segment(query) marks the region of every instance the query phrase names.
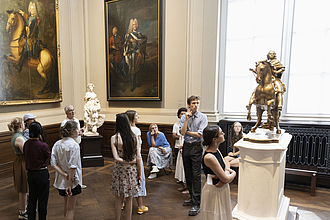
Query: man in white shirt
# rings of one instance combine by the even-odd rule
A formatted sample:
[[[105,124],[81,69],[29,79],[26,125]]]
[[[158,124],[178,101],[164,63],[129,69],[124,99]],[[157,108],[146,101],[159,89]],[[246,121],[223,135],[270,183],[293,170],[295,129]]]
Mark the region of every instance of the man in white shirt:
[[[70,121],[75,121],[77,123],[79,132],[78,136],[75,140],[79,145],[81,142],[81,135],[83,134],[84,130],[84,128],[80,128],[80,123],[78,119],[74,117],[75,115],[75,110],[73,106],[74,105],[68,105],[66,106],[65,106],[64,110],[67,116],[67,118],[62,121],[61,126],[62,127],[64,126],[67,121],[72,120]],[[82,190],[88,187],[85,185],[81,185]]]

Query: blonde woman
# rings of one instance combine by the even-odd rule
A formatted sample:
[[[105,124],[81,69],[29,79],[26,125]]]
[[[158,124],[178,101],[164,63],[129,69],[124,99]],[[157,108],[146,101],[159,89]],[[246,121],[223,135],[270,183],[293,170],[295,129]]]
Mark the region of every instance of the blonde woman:
[[[18,219],[28,219],[27,208],[26,210],[27,204],[27,199],[28,185],[26,169],[23,151],[23,147],[26,140],[23,135],[23,132],[25,127],[22,118],[16,117],[11,120],[11,121],[8,125],[9,130],[12,132],[11,144],[13,148],[14,152],[16,156],[14,160],[13,166],[13,170],[14,186],[15,189],[19,195],[19,202],[20,208],[19,212]]]

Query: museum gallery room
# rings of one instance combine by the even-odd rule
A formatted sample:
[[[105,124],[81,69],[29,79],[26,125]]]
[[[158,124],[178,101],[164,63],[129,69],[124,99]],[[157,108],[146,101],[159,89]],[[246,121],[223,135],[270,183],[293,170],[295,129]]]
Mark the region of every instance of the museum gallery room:
[[[64,219],[90,220],[111,219],[227,219],[325,220],[330,218],[330,103],[327,98],[330,93],[330,1],[325,0],[63,0],[0,0],[0,220],[28,219]],[[49,173],[47,185],[41,189],[32,178]],[[44,160],[30,159],[28,155],[40,156],[32,143],[38,143],[38,149],[47,152]],[[70,142],[70,160],[61,158],[60,147],[68,147]]]

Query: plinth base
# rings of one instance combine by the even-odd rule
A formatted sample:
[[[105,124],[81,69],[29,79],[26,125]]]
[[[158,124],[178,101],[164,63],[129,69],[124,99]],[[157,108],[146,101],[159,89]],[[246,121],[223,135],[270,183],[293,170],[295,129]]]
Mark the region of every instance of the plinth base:
[[[278,211],[277,217],[260,217],[252,216],[248,215],[243,212],[236,210],[238,209],[238,205],[236,205],[232,213],[233,217],[233,219],[244,220],[286,220],[288,219],[288,215],[290,199],[284,196],[283,195],[282,202]]]
[[[104,159],[101,153],[101,144],[103,137],[103,136],[98,135],[100,136],[82,136],[82,143],[81,141],[82,151],[81,155],[82,161],[82,167],[89,167],[104,166]]]

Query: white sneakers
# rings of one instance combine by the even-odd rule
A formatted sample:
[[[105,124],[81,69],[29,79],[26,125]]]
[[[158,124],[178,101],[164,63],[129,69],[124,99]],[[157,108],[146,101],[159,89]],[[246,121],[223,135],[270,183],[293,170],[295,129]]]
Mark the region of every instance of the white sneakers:
[[[151,173],[148,177],[148,179],[153,179],[157,177],[157,174],[155,173]]]
[[[159,172],[159,170],[157,166],[152,166],[152,171],[149,173],[155,173]]]
[[[157,177],[157,174],[159,171],[158,167],[154,165],[153,167],[152,165],[152,170],[149,172],[151,173],[148,178],[149,179],[153,179]]]

